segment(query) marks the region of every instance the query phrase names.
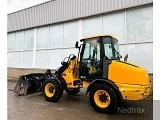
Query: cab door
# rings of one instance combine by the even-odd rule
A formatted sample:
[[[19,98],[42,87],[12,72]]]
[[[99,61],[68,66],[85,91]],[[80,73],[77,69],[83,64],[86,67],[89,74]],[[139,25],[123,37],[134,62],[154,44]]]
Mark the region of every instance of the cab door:
[[[80,78],[83,79],[83,78],[85,79],[92,80],[96,78],[100,78],[102,75],[102,61],[101,57],[102,59],[101,50],[101,42],[99,37],[95,37],[97,38],[92,38],[84,40],[83,43],[83,44],[80,56],[80,68],[79,72],[80,74]]]

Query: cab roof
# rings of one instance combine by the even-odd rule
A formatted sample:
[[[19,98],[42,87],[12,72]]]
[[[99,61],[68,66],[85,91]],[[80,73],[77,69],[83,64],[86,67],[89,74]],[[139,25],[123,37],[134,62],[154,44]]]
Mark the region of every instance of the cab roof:
[[[110,34],[96,34],[98,35],[87,36],[81,39],[81,41],[86,40],[84,39],[89,39],[99,37],[106,37],[104,36],[108,37],[106,36],[111,37],[117,40],[118,40],[116,37]]]

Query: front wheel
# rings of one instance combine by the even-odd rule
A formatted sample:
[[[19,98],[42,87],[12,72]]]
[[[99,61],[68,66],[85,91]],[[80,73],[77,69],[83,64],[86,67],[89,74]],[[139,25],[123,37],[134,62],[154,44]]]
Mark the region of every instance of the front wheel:
[[[117,95],[113,89],[114,88],[112,88],[109,86],[105,84],[98,84],[94,86],[93,86],[91,90],[89,96],[90,94],[90,99],[89,97],[91,104],[91,105],[97,112],[106,113],[110,113],[116,110],[118,106],[118,102]]]
[[[61,97],[63,93],[63,91],[60,87],[60,85],[56,80],[52,79],[45,81],[42,88],[42,92],[45,99],[50,102],[57,102]]]

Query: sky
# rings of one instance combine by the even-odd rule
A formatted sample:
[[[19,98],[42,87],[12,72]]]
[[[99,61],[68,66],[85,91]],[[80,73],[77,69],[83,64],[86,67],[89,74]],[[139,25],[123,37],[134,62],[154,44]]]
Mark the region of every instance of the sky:
[[[37,4],[43,3],[49,1],[50,1],[52,0],[7,0],[7,14],[20,10],[27,8],[31,6],[33,6]]]

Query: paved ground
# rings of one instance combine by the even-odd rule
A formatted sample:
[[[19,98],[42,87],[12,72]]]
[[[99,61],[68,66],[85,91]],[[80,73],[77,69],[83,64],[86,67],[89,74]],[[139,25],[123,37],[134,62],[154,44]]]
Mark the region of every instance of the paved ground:
[[[122,107],[117,110],[118,113],[111,114],[109,115],[95,112],[93,108],[90,105],[88,98],[83,91],[81,92],[76,96],[71,96],[66,94],[65,91],[59,102],[56,103],[46,102],[41,93],[24,96],[16,96],[13,92],[8,90],[8,103],[7,107],[8,111],[8,120],[152,120],[153,118],[153,109],[152,101],[150,98],[142,101],[138,101],[132,102],[125,101],[125,106]],[[13,89],[16,83],[14,82],[8,82],[8,89]],[[128,113],[124,112],[128,111]]]

